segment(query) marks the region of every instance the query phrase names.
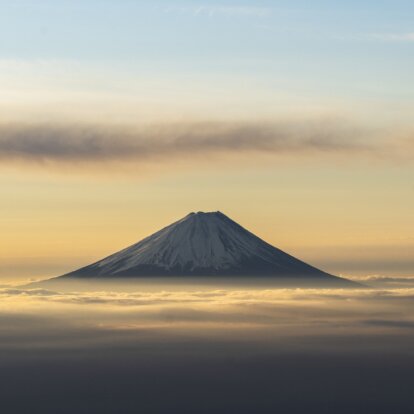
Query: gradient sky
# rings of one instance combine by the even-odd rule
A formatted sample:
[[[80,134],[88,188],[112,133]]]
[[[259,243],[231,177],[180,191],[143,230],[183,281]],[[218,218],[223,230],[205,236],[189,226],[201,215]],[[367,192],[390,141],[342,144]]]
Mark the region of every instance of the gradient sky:
[[[199,2],[103,0],[0,1],[0,277],[5,281],[59,274],[120,249],[192,211],[221,210],[269,242],[331,272],[352,275],[382,274],[414,275],[414,227],[414,127],[412,117],[414,106],[414,5],[412,1],[233,1]]]

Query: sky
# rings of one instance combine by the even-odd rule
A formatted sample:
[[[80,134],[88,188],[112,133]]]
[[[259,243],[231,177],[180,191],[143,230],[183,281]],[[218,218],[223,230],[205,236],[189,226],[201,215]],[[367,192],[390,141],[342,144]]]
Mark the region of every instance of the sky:
[[[199,2],[103,0],[0,1],[0,277],[3,282],[58,275],[127,246],[193,211],[221,211],[269,242],[334,274],[413,276],[414,135],[413,112],[414,27],[412,21],[414,5],[411,1],[233,1]]]

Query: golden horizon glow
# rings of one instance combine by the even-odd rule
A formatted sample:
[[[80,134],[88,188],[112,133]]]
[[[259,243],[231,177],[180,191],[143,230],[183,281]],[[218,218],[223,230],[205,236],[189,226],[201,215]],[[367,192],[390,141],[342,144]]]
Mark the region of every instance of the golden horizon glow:
[[[99,180],[93,178],[43,175],[10,174],[2,176],[2,236],[0,246],[3,269],[0,270],[4,279],[54,276],[59,271],[67,271],[109,254],[141,239],[193,211],[221,211],[270,243],[316,265],[328,267],[331,272],[347,272],[345,264],[348,260],[350,274],[384,273],[407,274],[413,245],[408,224],[414,199],[413,193],[407,192],[407,181],[397,179],[408,172],[405,166],[383,171],[367,168],[341,171],[333,167],[295,168],[285,166],[250,170],[235,170],[226,172],[205,170],[167,174],[137,180],[132,177],[123,179]],[[394,262],[394,270],[389,266],[381,272],[383,262]],[[357,270],[353,262],[361,264],[361,271]],[[364,265],[371,264],[371,271]]]

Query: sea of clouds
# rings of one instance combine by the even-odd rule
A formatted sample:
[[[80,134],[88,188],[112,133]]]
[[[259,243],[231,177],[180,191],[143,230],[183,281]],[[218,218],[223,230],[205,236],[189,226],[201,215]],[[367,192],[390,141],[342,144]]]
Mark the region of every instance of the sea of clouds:
[[[134,413],[138,412],[157,413],[177,412],[184,413],[261,413],[274,412],[305,413],[367,413],[412,412],[412,374],[414,367],[414,279],[402,280],[372,276],[364,279],[366,286],[359,289],[316,289],[258,288],[239,286],[220,288],[185,285],[155,289],[133,288],[112,290],[98,284],[91,289],[82,291],[4,286],[0,290],[0,398],[8,413],[25,413],[34,408],[41,413]]]

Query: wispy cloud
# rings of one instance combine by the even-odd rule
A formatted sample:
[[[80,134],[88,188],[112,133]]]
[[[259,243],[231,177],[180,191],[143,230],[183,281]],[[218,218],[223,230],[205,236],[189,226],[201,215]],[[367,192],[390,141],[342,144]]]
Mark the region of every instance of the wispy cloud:
[[[371,276],[362,277],[354,279],[357,281],[363,283],[368,286],[379,288],[390,288],[388,289],[397,288],[414,288],[414,277],[392,277],[373,275]]]
[[[414,42],[414,32],[407,32],[405,33],[374,33],[369,35],[370,39],[388,42]]]
[[[320,121],[316,122],[254,123],[210,123],[155,125],[144,128],[99,126],[95,125],[7,124],[0,125],[0,163],[4,165],[17,162],[23,163],[49,165],[74,163],[102,165],[112,162],[137,164],[185,160],[190,161],[197,157],[239,157],[247,154],[259,156],[296,156],[313,158],[318,155],[331,157],[346,156],[388,156],[400,144],[392,139],[386,142],[375,136],[375,132],[341,123]],[[405,155],[412,153],[411,141],[407,140],[403,143],[406,148]]]
[[[265,7],[245,6],[219,6],[200,5],[196,6],[172,6],[163,8],[162,11],[166,13],[173,13],[190,14],[194,16],[207,16],[212,17],[221,15],[226,16],[264,17],[270,14],[270,9]]]

